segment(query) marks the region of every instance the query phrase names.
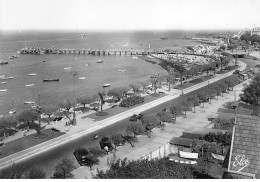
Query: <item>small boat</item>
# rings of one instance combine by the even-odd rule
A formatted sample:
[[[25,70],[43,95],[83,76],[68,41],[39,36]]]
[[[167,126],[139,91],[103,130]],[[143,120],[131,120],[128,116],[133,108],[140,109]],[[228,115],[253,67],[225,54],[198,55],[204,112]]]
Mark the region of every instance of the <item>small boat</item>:
[[[80,80],[86,79],[86,77],[79,77]]]
[[[44,62],[46,62],[46,60],[41,61]]]
[[[86,64],[86,66],[89,66],[89,64]]]
[[[9,114],[13,114],[16,113],[16,109],[14,108],[10,110],[9,113]]]
[[[54,82],[55,81],[56,82],[60,80],[58,79],[43,79],[43,82]]]
[[[64,68],[64,70],[68,70],[73,68],[71,67],[68,67]]]
[[[36,105],[32,105],[31,108],[34,109],[40,109],[40,106],[35,104]]]
[[[6,92],[8,90],[6,89],[0,89],[0,92]]]
[[[17,54],[20,54],[22,52],[18,51],[17,50]]]
[[[118,72],[125,72],[127,70],[118,70]]]
[[[165,40],[167,38],[164,36],[159,39]]]
[[[109,87],[111,85],[109,84],[104,84],[103,87]]]
[[[0,83],[2,84],[7,84],[7,81],[3,82]]]
[[[34,73],[30,73],[30,74],[27,75],[29,76],[36,76],[38,74]]]
[[[103,60],[98,60],[97,63],[103,63]]]
[[[13,77],[7,77],[6,75],[2,75],[1,74],[0,79],[13,79]]]
[[[14,59],[19,57],[17,55],[13,55],[8,58],[10,59]]]
[[[0,65],[4,65],[9,63],[6,61],[1,60],[0,63]]]
[[[26,84],[28,85],[24,85],[27,87],[34,86],[34,84]]]
[[[35,101],[25,101],[24,104],[35,104]]]

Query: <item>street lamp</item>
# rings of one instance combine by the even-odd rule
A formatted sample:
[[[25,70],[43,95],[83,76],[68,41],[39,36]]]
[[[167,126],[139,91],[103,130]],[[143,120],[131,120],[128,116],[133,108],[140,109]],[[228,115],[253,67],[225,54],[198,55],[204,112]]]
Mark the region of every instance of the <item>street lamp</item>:
[[[73,71],[69,74],[73,76],[73,80],[74,92],[74,104],[73,113],[73,117],[72,124],[75,125],[76,125],[76,117],[75,112],[76,100],[75,85],[75,77],[79,74],[75,71]]]

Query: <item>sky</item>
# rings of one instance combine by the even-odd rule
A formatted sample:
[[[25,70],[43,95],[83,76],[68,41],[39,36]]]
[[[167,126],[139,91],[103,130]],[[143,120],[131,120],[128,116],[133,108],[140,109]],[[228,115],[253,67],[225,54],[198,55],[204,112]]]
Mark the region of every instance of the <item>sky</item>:
[[[0,0],[0,30],[46,29],[63,29],[116,30],[166,30],[171,29],[196,30],[200,29],[210,30],[214,29],[231,30],[249,28],[253,28],[253,26],[260,26],[260,0]]]

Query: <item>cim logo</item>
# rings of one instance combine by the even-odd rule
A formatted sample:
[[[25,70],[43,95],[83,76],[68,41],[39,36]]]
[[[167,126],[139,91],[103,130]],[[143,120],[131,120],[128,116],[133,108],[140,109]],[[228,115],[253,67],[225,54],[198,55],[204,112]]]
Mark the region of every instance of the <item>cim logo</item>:
[[[239,172],[250,164],[250,162],[248,158],[246,160],[245,155],[238,155],[235,157],[235,161],[233,163],[233,167],[238,167],[240,168],[236,171]]]

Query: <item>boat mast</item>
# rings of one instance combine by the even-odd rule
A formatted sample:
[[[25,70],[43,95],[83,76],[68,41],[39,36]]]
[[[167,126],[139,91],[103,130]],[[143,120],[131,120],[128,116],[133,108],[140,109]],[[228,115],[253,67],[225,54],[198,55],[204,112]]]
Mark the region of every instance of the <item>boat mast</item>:
[[[13,103],[13,97],[12,100],[12,110],[14,108]]]

